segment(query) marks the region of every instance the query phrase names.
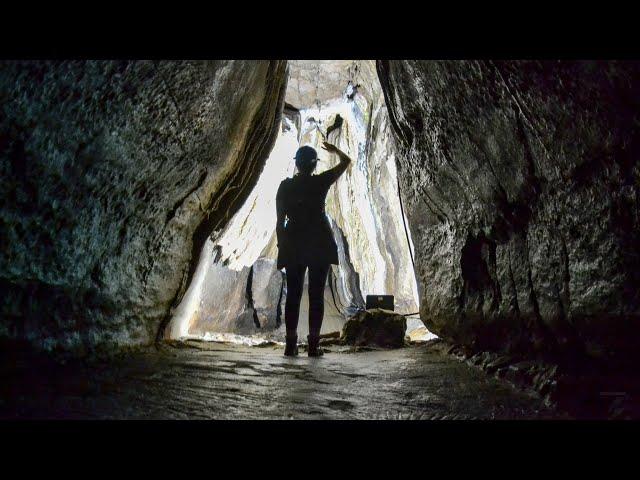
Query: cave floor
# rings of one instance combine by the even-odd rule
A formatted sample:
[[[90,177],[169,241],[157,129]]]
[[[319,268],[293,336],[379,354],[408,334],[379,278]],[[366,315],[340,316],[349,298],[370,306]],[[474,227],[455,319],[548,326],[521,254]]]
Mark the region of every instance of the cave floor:
[[[549,419],[562,417],[543,405],[539,397],[518,390],[425,344],[389,351],[339,352],[334,348],[322,358],[285,358],[281,347],[250,347],[208,342],[191,343],[180,346],[164,346],[159,350],[134,353],[117,360],[37,367],[15,364],[7,377],[8,366],[4,366],[0,418],[106,419]]]

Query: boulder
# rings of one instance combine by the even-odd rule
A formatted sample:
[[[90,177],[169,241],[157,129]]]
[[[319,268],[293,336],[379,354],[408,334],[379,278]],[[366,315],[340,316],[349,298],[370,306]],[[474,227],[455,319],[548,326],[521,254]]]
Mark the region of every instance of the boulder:
[[[372,309],[361,311],[348,319],[343,328],[341,336],[341,341],[346,344],[357,346],[375,346],[385,348],[399,348],[405,346],[406,321],[405,317],[392,311],[381,309]]]

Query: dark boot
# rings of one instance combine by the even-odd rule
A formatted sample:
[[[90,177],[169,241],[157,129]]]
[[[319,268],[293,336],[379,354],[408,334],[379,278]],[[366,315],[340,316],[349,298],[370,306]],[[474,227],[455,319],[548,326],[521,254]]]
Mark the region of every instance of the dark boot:
[[[297,356],[298,354],[297,338],[297,334],[295,335],[287,335],[286,338],[286,343],[284,355],[287,356]]]
[[[318,357],[323,355],[324,351],[319,346],[319,340],[320,340],[319,336],[314,336],[310,335],[307,337],[308,341],[308,357]]]

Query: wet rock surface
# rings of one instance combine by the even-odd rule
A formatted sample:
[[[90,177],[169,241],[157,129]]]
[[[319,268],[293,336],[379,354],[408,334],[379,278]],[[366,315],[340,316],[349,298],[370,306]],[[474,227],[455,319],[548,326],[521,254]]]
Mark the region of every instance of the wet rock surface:
[[[53,365],[50,358],[26,362],[13,359],[9,364],[2,362],[3,381],[0,387],[0,418],[129,419],[469,419],[518,419],[565,418],[544,405],[536,396],[519,391],[433,348],[429,344],[402,349],[344,354],[330,352],[320,359],[304,357],[284,358],[282,347],[253,348],[203,342],[190,344],[175,343],[175,347],[163,347],[161,352],[150,350],[88,364],[72,360],[65,365]]]
[[[548,407],[568,412],[575,418],[584,419],[599,419],[603,418],[625,420],[640,418],[640,377],[637,371],[637,361],[632,363],[608,365],[581,357],[567,356],[561,357],[549,355],[526,356],[511,354],[503,354],[487,351],[475,353],[460,345],[452,346],[442,342],[434,348],[452,355],[469,365],[480,369],[489,375],[506,381],[520,389],[538,393]]]
[[[4,198],[0,206],[0,338],[24,339],[44,349],[83,350],[106,344],[116,346],[152,343],[188,285],[206,237],[235,212],[257,178],[275,136],[283,104],[286,79],[286,61],[6,61],[0,67],[0,93],[2,113],[0,120],[0,189]]]
[[[640,173],[638,159],[640,155],[640,62],[558,61],[379,61],[377,65],[397,143],[399,177],[415,246],[416,274],[419,283],[421,316],[428,328],[442,337],[476,350],[497,350],[515,353],[529,351],[576,351],[607,362],[613,356],[635,351],[640,337]]]
[[[404,316],[398,314],[388,310],[378,309],[371,309],[359,312],[352,317],[348,319],[343,328],[340,339],[345,344],[359,346],[375,346],[385,348],[399,348],[405,346],[406,320]]]

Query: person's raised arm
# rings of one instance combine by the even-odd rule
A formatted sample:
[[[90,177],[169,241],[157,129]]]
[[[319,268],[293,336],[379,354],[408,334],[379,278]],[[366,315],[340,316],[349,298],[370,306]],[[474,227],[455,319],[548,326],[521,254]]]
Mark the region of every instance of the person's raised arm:
[[[333,144],[327,142],[323,142],[322,148],[326,151],[330,153],[336,153],[339,157],[339,164],[323,173],[322,175],[326,175],[330,179],[331,183],[338,179],[347,169],[351,162],[350,157],[343,152]]]

